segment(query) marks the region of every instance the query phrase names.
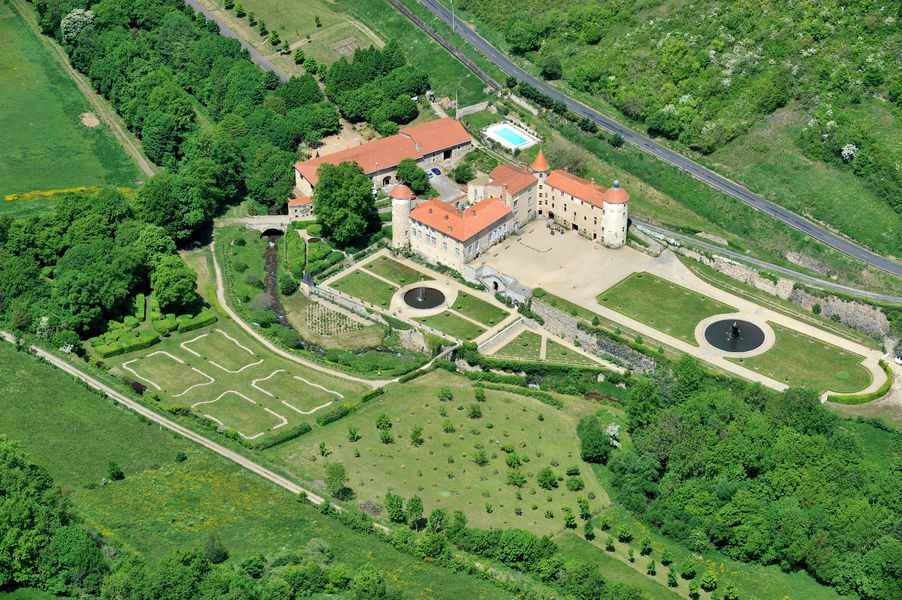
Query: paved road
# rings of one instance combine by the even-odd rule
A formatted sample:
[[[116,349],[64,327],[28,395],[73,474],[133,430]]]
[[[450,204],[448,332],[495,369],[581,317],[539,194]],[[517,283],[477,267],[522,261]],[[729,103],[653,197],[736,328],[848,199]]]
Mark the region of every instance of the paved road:
[[[527,83],[549,96],[563,101],[570,110],[577,114],[588,118],[607,131],[621,135],[628,142],[701,180],[709,185],[730,195],[776,218],[807,235],[839,251],[897,276],[902,276],[902,264],[891,259],[873,253],[755,194],[734,182],[675,152],[639,133],[565,95],[529,74],[471,29],[457,20],[455,29],[458,34],[507,74]],[[450,27],[452,24],[452,17],[449,11],[436,0],[417,0]]]
[[[201,13],[207,18],[217,23],[221,35],[230,38],[238,40],[243,48],[249,52],[252,61],[265,70],[274,72],[283,82],[288,81],[289,77],[286,73],[276,66],[251,45],[243,39],[230,28],[215,14],[210,11],[197,0],[185,0],[186,4],[196,11]]]
[[[902,304],[902,297],[883,294],[858,289],[804,274],[787,268],[750,257],[742,253],[729,250],[715,244],[702,241],[690,236],[685,235],[663,228],[636,221],[637,225],[670,238],[689,243],[706,249],[721,255],[732,258],[761,267],[769,271],[802,281],[818,288],[842,292],[848,294],[867,298],[879,301],[897,304]]]

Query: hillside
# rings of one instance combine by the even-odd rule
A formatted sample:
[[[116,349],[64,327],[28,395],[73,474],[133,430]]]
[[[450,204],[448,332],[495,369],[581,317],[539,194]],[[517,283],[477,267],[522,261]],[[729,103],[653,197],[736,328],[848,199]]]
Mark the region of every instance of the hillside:
[[[897,17],[878,3],[726,3],[721,1],[600,3],[571,0],[557,3],[553,11],[539,0],[462,0],[455,5],[464,18],[472,18],[483,35],[512,54],[521,56],[535,72],[572,90],[585,101],[613,112],[727,173],[744,181],[753,189],[801,213],[808,214],[885,253],[899,255],[902,242],[898,228],[902,174],[896,166],[902,158],[898,117],[902,100]],[[857,208],[853,217],[843,209],[849,188],[854,188]]]

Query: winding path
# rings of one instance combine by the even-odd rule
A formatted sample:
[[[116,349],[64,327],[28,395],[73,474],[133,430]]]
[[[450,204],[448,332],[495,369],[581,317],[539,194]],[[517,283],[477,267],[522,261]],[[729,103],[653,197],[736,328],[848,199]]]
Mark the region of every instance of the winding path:
[[[666,147],[566,95],[529,74],[478,34],[458,19],[453,19],[451,13],[437,0],[417,0],[425,7],[504,72],[520,81],[530,85],[546,95],[562,101],[568,109],[580,116],[588,118],[607,131],[617,134],[640,149],[684,171],[705,183],[781,221],[808,236],[852,257],[897,276],[902,276],[902,264],[890,258],[873,253],[838,235],[750,191],[737,183]],[[389,2],[399,8],[397,0]]]

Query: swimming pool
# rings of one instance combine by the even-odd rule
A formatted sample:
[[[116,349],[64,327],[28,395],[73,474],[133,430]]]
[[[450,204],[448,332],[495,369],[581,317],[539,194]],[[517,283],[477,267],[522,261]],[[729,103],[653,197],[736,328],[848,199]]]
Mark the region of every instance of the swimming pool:
[[[525,131],[521,128],[506,121],[488,126],[483,131],[485,135],[509,150],[522,150],[531,147],[540,141],[538,138]]]

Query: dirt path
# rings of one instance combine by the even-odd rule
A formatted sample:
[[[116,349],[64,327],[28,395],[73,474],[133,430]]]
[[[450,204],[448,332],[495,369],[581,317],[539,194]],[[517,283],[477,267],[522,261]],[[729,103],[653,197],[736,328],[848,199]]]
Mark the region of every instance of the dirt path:
[[[39,40],[57,60],[74,81],[82,93],[94,108],[95,115],[107,125],[116,140],[137,165],[147,176],[151,176],[155,173],[156,167],[144,154],[139,143],[127,129],[116,112],[105,99],[98,95],[82,75],[72,67],[64,50],[54,41],[41,33],[40,29],[30,9],[20,0],[10,0],[12,5]]]
[[[144,406],[80,370],[66,361],[36,346],[31,346],[29,350],[54,366],[73,376],[142,416],[216,453],[250,471],[295,494],[306,493],[309,500],[316,505],[322,504],[325,500],[319,496],[242,455],[223,446],[167,418]],[[15,337],[4,331],[0,331],[0,337],[7,342],[16,344]]]
[[[278,347],[248,324],[235,313],[229,304],[226,297],[223,282],[224,281],[219,263],[215,254],[215,242],[212,242],[210,248],[213,260],[217,298],[220,304],[229,317],[247,333],[270,350],[282,357],[307,367],[338,378],[358,382],[373,388],[383,387],[394,380],[369,380],[330,369],[314,362],[305,360]]]

